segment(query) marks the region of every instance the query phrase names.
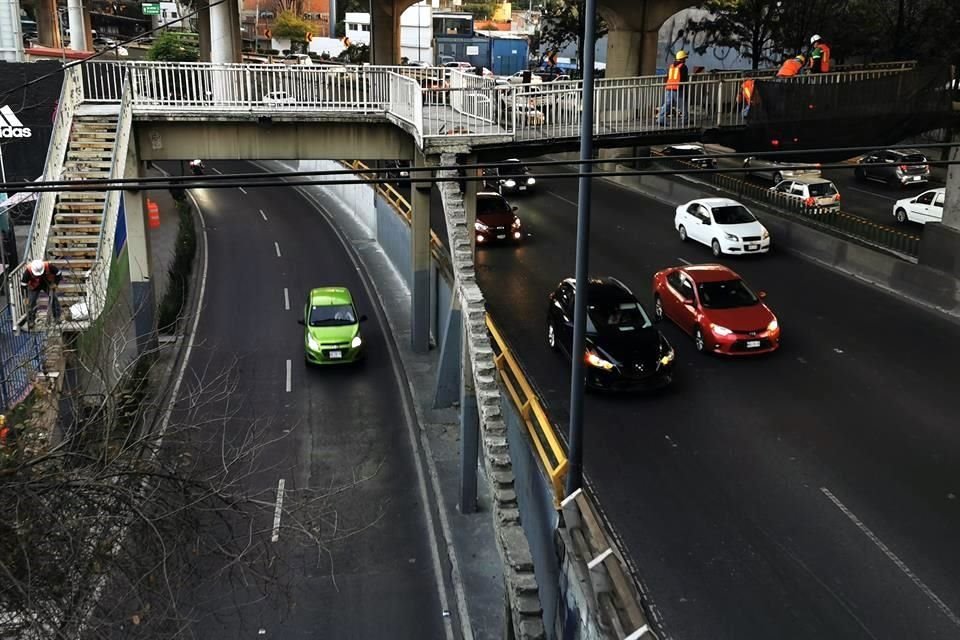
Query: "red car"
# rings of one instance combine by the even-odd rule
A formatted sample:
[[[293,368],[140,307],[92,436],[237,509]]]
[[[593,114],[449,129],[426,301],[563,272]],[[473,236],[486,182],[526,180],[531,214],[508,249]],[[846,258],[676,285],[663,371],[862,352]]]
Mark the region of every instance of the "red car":
[[[653,278],[654,312],[657,319],[669,318],[693,337],[698,351],[729,355],[749,355],[774,351],[780,346],[780,328],[776,317],[762,301],[765,292],[754,293],[735,272],[721,265],[708,264],[673,267],[657,272]]]

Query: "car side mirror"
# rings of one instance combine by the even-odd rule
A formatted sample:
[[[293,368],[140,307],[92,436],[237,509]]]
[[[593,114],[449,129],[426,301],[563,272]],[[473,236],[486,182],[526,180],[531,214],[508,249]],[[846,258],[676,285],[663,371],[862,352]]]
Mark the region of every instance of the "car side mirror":
[[[711,225],[712,223],[710,218],[705,216],[700,218],[704,225]]]
[[[512,206],[511,209],[513,212],[517,212],[519,210],[518,206]]]
[[[762,290],[758,292],[758,297],[761,299],[765,299],[767,296],[767,292]]]
[[[305,321],[301,318],[302,319],[298,319],[297,322],[300,326],[301,325],[305,326]]]
[[[366,322],[368,319],[368,317],[364,314],[362,314],[359,318],[358,322]]]

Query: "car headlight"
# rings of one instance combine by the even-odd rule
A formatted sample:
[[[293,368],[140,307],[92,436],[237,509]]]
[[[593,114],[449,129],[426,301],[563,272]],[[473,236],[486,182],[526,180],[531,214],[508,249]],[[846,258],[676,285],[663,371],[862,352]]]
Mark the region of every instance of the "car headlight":
[[[313,350],[317,350],[320,346],[318,342],[314,339],[312,335],[308,334],[307,337],[307,343],[309,348]]]
[[[536,184],[536,182],[535,178],[531,177],[527,179],[527,185],[532,185]]]
[[[487,232],[490,228],[485,224],[481,222],[477,221],[476,223],[475,221],[475,230],[481,232]]]
[[[667,347],[665,351],[662,354],[660,360],[660,364],[665,366],[669,364],[673,361],[675,357],[675,351],[671,348]]]
[[[761,236],[763,240],[765,240],[769,239],[770,235],[767,229],[765,228],[764,227]]]
[[[768,324],[767,329],[768,332],[773,332],[779,329],[778,321],[776,319],[774,319]]]
[[[362,341],[361,337],[358,335],[352,339],[351,344],[351,348],[355,348],[354,349],[358,348],[362,345]]]
[[[586,362],[593,367],[608,371],[613,369],[615,365],[599,356],[594,351],[588,351],[586,357]]]
[[[512,224],[512,228],[514,229],[518,229],[520,228],[522,224],[519,218],[515,217]]]
[[[737,242],[740,240],[739,239],[736,235],[728,233],[724,233],[726,239],[732,241]]]
[[[723,326],[711,323],[710,328],[714,334],[720,336],[725,336],[730,335],[734,332],[732,330]]]
[[[516,186],[516,181],[512,179],[507,179],[509,180],[505,180],[504,185],[509,188],[512,188]]]

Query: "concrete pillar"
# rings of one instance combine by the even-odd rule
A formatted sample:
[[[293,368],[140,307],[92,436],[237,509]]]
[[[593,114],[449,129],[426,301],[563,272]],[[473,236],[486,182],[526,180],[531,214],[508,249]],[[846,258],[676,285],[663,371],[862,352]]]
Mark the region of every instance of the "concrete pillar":
[[[459,508],[462,514],[474,513],[477,508],[477,471],[479,455],[479,416],[472,369],[470,365],[470,358],[467,346],[464,343],[462,353],[460,400],[460,460],[461,474]],[[467,327],[463,327],[464,335]]]
[[[83,21],[83,9],[81,0],[67,0],[70,40],[70,49],[77,51],[84,51],[86,44]]]
[[[94,50],[91,15],[88,6],[83,6],[83,24],[86,47],[86,51],[92,51]]]
[[[211,36],[210,13],[206,0],[201,0],[197,5],[198,12],[196,17],[198,34],[199,62],[211,62]]]
[[[241,52],[242,44],[240,35],[239,12],[238,0],[225,0],[210,7],[209,11],[210,23],[210,39],[211,63],[239,63],[241,59]]]
[[[394,0],[371,0],[371,63],[379,65],[394,65],[399,63],[399,13],[396,9]]]
[[[612,30],[608,33],[606,77],[632,77],[640,75],[652,75],[656,74],[658,47],[658,31],[638,31],[623,29],[617,31]]]
[[[146,195],[144,191],[123,191],[123,202],[126,231],[134,325],[138,356],[157,347],[156,320],[156,300],[153,283],[150,277],[152,260],[147,229],[147,218]],[[138,178],[139,166],[133,146],[129,147],[125,178]],[[167,212],[168,217],[172,217],[173,212]]]
[[[454,291],[446,321],[446,329],[441,347],[441,351],[434,396],[433,408],[437,409],[450,407],[459,400],[460,392],[462,337],[463,326],[462,313],[458,294]]]
[[[411,190],[412,209],[411,240],[412,273],[411,318],[411,330],[413,352],[424,353],[430,350],[430,319],[432,290],[430,285],[431,257],[430,232],[431,184],[414,184]],[[414,163],[417,168],[437,164],[429,161],[418,151],[415,155]],[[417,172],[418,177],[426,174]]]
[[[38,39],[40,45],[49,47],[58,48],[62,46],[56,0],[37,0],[35,7],[38,29]]]
[[[943,217],[941,223],[929,223],[925,225],[920,247],[919,262],[947,273],[960,279],[960,164],[948,165],[948,170]],[[960,146],[952,146],[949,159],[953,162],[960,162]],[[960,145],[960,133],[954,133],[952,141],[955,145]]]

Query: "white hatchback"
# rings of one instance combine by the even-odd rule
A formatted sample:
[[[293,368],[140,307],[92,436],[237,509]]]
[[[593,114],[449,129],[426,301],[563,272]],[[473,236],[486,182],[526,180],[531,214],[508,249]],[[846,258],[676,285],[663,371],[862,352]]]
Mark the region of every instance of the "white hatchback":
[[[694,200],[677,207],[675,215],[675,227],[682,241],[690,239],[711,247],[714,257],[724,254],[737,255],[768,252],[770,248],[770,236],[768,231],[745,206],[738,202],[727,198],[708,198]]]
[[[936,188],[922,193],[918,196],[899,200],[893,205],[893,215],[898,222],[903,223],[908,221],[923,224],[942,221],[945,198],[945,188]]]

